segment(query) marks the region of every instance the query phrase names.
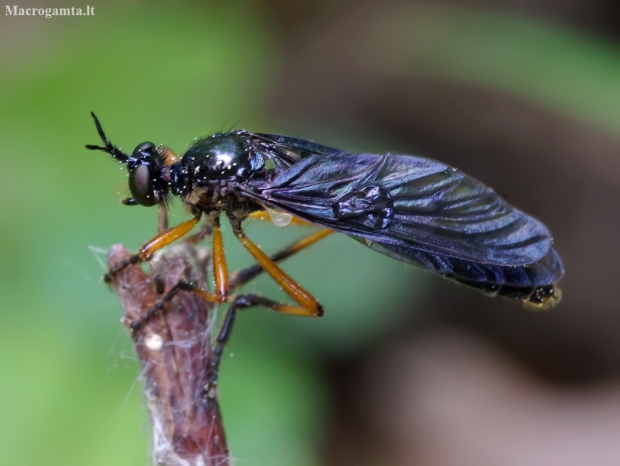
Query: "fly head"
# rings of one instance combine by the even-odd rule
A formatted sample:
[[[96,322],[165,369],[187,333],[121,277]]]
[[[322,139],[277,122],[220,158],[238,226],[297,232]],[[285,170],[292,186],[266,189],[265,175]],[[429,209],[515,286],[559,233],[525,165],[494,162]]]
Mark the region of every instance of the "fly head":
[[[130,155],[123,153],[121,149],[113,145],[107,138],[96,116],[91,112],[99,135],[105,146],[85,145],[88,150],[99,150],[109,154],[121,163],[125,164],[129,172],[128,184],[132,196],[122,202],[127,205],[133,205],[152,206],[165,201],[168,195],[170,174],[170,167],[165,156],[165,149],[156,146],[150,142],[145,142],[138,145]]]

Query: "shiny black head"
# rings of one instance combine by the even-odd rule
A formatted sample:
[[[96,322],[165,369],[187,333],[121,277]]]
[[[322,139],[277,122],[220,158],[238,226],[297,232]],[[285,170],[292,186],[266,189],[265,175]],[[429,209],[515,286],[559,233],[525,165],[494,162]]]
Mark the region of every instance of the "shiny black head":
[[[152,206],[161,202],[166,199],[168,191],[168,185],[169,173],[166,177],[163,172],[166,167],[164,159],[156,146],[150,142],[145,142],[138,145],[134,150],[131,157],[126,162],[129,173],[128,184],[133,200],[138,204],[145,206]]]
[[[120,162],[126,164],[129,174],[129,188],[132,196],[123,202],[128,205],[134,205],[153,206],[166,200],[169,190],[170,168],[160,150],[153,143],[145,142],[138,145],[131,155],[124,154],[118,147],[111,144],[105,135],[96,116],[91,112],[98,132],[105,146],[86,145],[86,149],[103,151],[111,155]]]

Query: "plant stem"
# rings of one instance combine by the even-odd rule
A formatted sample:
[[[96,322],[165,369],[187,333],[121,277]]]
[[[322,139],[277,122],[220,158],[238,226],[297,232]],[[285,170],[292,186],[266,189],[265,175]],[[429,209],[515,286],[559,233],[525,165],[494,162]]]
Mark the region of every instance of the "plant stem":
[[[153,456],[155,466],[228,466],[230,461],[218,400],[217,385],[208,383],[207,377],[212,357],[211,333],[215,305],[182,290],[165,306],[165,310],[157,313],[134,331],[129,325],[155,306],[166,292],[182,279],[197,283],[205,284],[206,250],[186,243],[171,248],[152,261],[153,272],[147,275],[139,265],[130,265],[114,276],[111,285],[118,295],[125,313],[123,323],[129,328],[142,369],[147,403],[153,427]],[[122,245],[115,245],[109,250],[108,261],[110,268],[131,256]]]

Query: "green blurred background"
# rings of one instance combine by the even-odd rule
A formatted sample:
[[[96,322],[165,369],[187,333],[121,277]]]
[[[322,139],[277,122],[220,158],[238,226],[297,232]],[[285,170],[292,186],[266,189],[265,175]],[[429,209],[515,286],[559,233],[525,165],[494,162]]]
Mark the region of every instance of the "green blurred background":
[[[549,225],[566,264],[565,301],[549,314],[535,315],[506,300],[491,300],[382,256],[344,237],[332,237],[287,262],[285,268],[320,299],[327,311],[320,320],[289,318],[258,310],[241,316],[221,371],[221,403],[232,455],[245,465],[394,464],[431,464],[418,454],[384,455],[399,448],[389,430],[367,412],[368,403],[381,407],[383,391],[368,392],[362,381],[378,357],[388,363],[394,341],[404,345],[448,328],[487,343],[539,382],[559,390],[615,381],[620,373],[620,316],[616,294],[620,228],[620,14],[616,2],[532,2],[267,1],[95,2],[93,17],[0,17],[0,154],[3,170],[0,209],[0,465],[148,465],[150,434],[135,360],[116,297],[101,281],[106,249],[116,242],[135,249],[156,231],[156,210],[120,206],[126,174],[104,154],[86,151],[83,145],[100,143],[88,112],[95,111],[111,141],[129,151],[142,140],[164,143],[180,154],[194,138],[231,127],[294,135],[354,151],[419,153],[451,163],[492,185]],[[304,230],[253,223],[247,234],[270,252],[304,235]],[[252,263],[227,230],[225,240],[233,269]],[[278,288],[262,277],[249,287],[277,297]],[[86,6],[60,1],[18,4],[22,7]],[[171,207],[174,220],[186,218],[178,202]]]

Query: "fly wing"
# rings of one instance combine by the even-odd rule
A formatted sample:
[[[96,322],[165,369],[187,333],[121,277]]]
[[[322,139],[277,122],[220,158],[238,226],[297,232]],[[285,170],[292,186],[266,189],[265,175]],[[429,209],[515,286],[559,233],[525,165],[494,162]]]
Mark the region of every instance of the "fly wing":
[[[447,278],[452,278],[471,285],[475,283],[498,285],[508,285],[521,288],[532,288],[553,284],[561,278],[564,272],[561,260],[557,253],[551,248],[543,258],[536,262],[521,266],[512,266],[475,262],[458,258],[429,253],[415,248],[406,248],[391,244],[380,244],[376,242],[366,243],[372,249],[404,262],[438,273]]]
[[[236,187],[245,195],[268,207],[281,209],[308,221],[360,239],[385,245],[387,249],[413,250],[481,263],[504,266],[520,266],[534,263],[545,257],[551,246],[551,235],[542,223],[512,206],[489,187],[454,168],[433,160],[409,155],[328,153],[323,155],[309,156],[288,168],[275,171],[270,180],[251,182]]]
[[[313,156],[320,156],[344,154],[340,150],[305,140],[288,136],[274,134],[260,133],[251,133],[250,140],[256,149],[266,156],[274,161],[277,168],[287,168],[304,159]]]

